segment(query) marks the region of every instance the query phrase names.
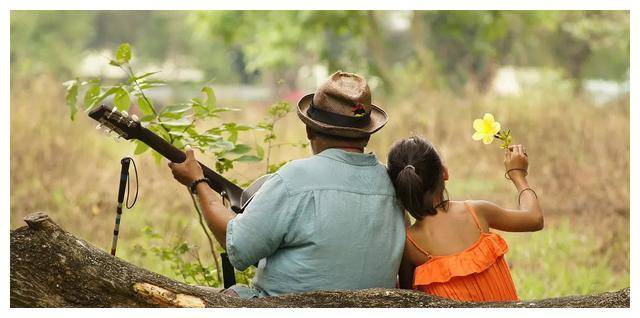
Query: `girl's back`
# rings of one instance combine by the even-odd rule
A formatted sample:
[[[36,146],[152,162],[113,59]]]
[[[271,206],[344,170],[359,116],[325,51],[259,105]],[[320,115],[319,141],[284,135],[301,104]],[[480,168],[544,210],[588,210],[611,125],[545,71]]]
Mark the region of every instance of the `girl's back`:
[[[413,239],[423,242],[420,246],[434,255],[449,255],[461,252],[473,244],[478,240],[479,236],[476,224],[465,207],[464,202],[454,201],[449,201],[447,211],[443,213],[438,213],[412,225],[408,231]],[[416,264],[420,264],[427,261],[427,257],[414,248],[409,251],[412,262]]]
[[[411,227],[407,233],[408,242],[405,252],[413,264],[420,264],[414,268],[412,288],[434,295],[462,301],[511,301],[518,300],[514,284],[504,255],[508,250],[507,244],[499,235],[489,232],[479,219],[470,203],[466,202],[451,202],[446,212],[439,213],[424,222],[418,222]],[[417,242],[427,242],[422,244]]]

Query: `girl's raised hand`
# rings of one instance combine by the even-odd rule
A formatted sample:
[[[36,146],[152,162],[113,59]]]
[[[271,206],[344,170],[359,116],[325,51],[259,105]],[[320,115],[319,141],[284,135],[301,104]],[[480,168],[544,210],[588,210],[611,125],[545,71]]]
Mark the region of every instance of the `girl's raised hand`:
[[[525,147],[519,144],[510,146],[509,148],[505,150],[505,157],[504,161],[505,169],[510,175],[515,172],[518,171],[525,175],[528,168],[528,156]]]

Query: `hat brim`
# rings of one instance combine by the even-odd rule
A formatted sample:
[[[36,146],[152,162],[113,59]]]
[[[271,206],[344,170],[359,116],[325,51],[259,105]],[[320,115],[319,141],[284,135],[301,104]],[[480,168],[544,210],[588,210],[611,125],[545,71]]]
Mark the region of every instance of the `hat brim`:
[[[298,103],[297,111],[298,115],[305,125],[312,129],[331,135],[340,136],[350,138],[364,138],[374,133],[382,128],[388,122],[388,115],[380,108],[371,104],[370,123],[363,127],[353,127],[337,126],[318,121],[309,117],[307,112],[311,105],[314,93],[304,96]]]

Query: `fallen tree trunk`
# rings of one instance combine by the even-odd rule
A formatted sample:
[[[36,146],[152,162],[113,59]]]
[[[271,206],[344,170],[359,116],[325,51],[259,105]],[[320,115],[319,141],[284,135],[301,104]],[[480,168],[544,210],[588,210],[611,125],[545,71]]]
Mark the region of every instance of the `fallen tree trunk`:
[[[323,291],[247,300],[221,295],[215,289],[184,284],[130,264],[101,250],[63,230],[44,213],[34,213],[25,218],[27,226],[10,231],[10,307],[17,307],[479,307],[629,307],[630,297],[629,288],[614,292],[588,296],[574,296],[531,301],[496,303],[473,303],[457,302],[412,291],[393,289],[371,289],[355,291]]]

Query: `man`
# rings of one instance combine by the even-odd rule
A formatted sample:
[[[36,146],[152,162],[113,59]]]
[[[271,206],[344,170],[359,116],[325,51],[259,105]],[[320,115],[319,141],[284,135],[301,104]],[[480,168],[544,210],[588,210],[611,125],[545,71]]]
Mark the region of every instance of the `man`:
[[[306,131],[314,156],[289,162],[267,180],[241,215],[237,215],[223,206],[219,197],[207,184],[191,150],[187,150],[187,160],[181,164],[169,163],[175,178],[183,184],[194,188],[208,224],[219,243],[225,248],[234,267],[240,271],[258,262],[252,288],[236,285],[224,293],[247,298],[319,290],[360,289],[378,287],[394,288],[405,239],[403,212],[396,202],[394,190],[385,168],[372,153],[363,153],[371,135],[387,123],[387,115],[383,110],[371,104],[371,93],[366,81],[355,73],[335,72],[317,91],[302,98],[298,104],[298,115],[307,127]]]

